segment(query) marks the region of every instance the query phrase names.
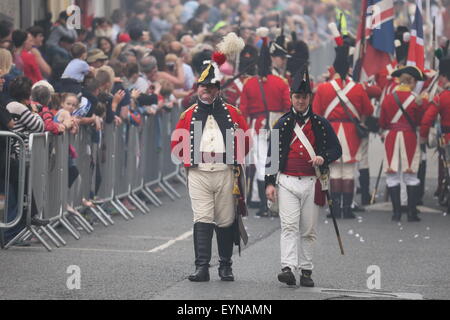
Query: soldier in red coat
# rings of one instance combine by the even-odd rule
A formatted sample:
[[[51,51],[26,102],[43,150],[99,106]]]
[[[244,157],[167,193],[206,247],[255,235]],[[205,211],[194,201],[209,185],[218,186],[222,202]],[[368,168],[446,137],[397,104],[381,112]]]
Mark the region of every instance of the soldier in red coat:
[[[366,117],[373,114],[373,107],[367,94],[361,84],[355,83],[348,75],[350,65],[348,57],[349,51],[348,45],[344,42],[343,45],[336,47],[336,58],[333,66],[336,72],[332,80],[318,86],[313,104],[313,111],[317,114],[322,116],[330,122],[341,143],[343,154],[341,158],[330,166],[331,181],[330,179],[331,195],[333,203],[334,216],[338,218],[342,217],[351,219],[355,218],[351,206],[353,202],[354,190],[355,166],[361,159],[361,139],[358,135],[355,120],[364,123]]]
[[[426,101],[416,95],[413,91],[418,81],[423,81],[424,77],[423,72],[416,67],[408,66],[396,70],[391,76],[399,78],[400,84],[394,91],[384,99],[381,109],[379,123],[381,128],[385,130],[384,137],[386,172],[386,182],[393,207],[394,213],[392,219],[394,221],[401,221],[400,181],[400,172],[403,172],[403,180],[407,186],[408,204],[408,221],[421,221],[417,216],[416,202],[418,196],[420,181],[417,177],[417,173],[419,166],[421,152],[419,146],[416,132],[416,128],[420,123],[424,110],[423,106],[426,105]]]
[[[251,190],[258,190],[260,205],[257,215],[262,217],[268,216],[267,209],[267,201],[265,195],[265,169],[267,154],[267,142],[268,132],[280,117],[290,109],[291,104],[289,87],[286,81],[279,77],[271,74],[271,59],[268,46],[268,41],[267,37],[263,37],[263,44],[258,61],[258,75],[248,79],[242,91],[240,103],[240,109],[244,116],[249,119],[249,123],[255,134],[254,138],[253,159],[256,169],[254,188]]]
[[[236,241],[236,235],[239,231],[238,220],[240,213],[245,214],[245,195],[245,186],[243,176],[243,165],[249,149],[248,139],[244,135],[248,129],[247,123],[241,112],[235,107],[225,103],[220,96],[220,84],[222,76],[219,70],[219,65],[225,61],[225,55],[216,53],[213,56],[213,62],[206,63],[198,81],[198,101],[182,114],[172,137],[172,154],[177,158],[181,159],[187,171],[188,188],[194,215],[194,227],[193,233],[196,271],[188,277],[190,281],[203,282],[210,280],[209,269],[211,257],[212,238],[215,229],[217,238],[219,257],[219,276],[222,281],[234,281],[234,276],[232,272],[232,262],[233,246]],[[243,204],[237,208],[236,203]],[[239,213],[238,208],[244,211]]]
[[[439,76],[440,84],[443,90],[439,95],[437,95],[429,105],[423,118],[421,124],[420,132],[421,142],[423,145],[427,142],[429,131],[438,115],[441,117],[440,123],[442,135],[442,139],[438,142],[445,148],[446,156],[447,161],[450,155],[449,151],[450,137],[450,56],[441,59],[439,66]],[[439,185],[436,193],[438,196],[442,189],[441,181],[443,180],[444,174],[445,166],[442,165],[440,160]]]

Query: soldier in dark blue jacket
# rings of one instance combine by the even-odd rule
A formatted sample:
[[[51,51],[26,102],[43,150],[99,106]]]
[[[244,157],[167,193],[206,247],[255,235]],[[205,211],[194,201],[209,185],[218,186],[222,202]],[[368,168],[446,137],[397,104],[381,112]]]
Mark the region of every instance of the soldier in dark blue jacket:
[[[291,90],[292,106],[290,111],[279,119],[274,128],[278,129],[279,141],[272,137],[267,159],[272,159],[266,168],[266,197],[273,202],[278,201],[281,224],[281,263],[282,271],[278,276],[279,281],[291,285],[296,285],[296,279],[294,273],[297,269],[301,270],[300,286],[313,287],[314,283],[311,277],[313,268],[312,257],[317,234],[316,230],[319,213],[326,203],[326,192],[328,188],[329,164],[340,158],[342,154],[341,146],[335,133],[328,121],[312,112],[312,94],[307,67],[295,76]],[[298,247],[299,233],[301,238],[300,257]],[[272,150],[279,151],[278,157],[274,151],[274,160],[272,156]]]

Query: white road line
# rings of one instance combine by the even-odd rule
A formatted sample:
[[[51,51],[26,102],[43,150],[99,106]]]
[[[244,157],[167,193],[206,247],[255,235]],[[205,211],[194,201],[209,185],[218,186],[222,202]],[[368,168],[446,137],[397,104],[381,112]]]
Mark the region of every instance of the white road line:
[[[173,245],[177,242],[180,241],[184,240],[192,236],[193,232],[192,230],[187,232],[186,232],[178,237],[167,242],[163,244],[148,251],[150,253],[155,253],[164,250]]]

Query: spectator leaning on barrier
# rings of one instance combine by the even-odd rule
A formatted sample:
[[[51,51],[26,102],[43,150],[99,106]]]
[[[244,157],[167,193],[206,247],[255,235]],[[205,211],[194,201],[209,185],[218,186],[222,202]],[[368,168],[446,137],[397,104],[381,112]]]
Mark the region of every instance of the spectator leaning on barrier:
[[[51,96],[54,92],[53,88],[48,82],[44,81],[40,81],[35,84],[32,88],[31,95],[31,105],[34,105],[38,111],[39,115],[44,121],[44,130],[52,133],[56,135],[65,131],[65,126],[60,123],[55,123],[53,120],[53,115],[50,111],[48,106],[51,100]]]
[[[31,80],[25,77],[21,76],[12,81],[9,87],[9,95],[14,101],[9,103],[6,107],[8,111],[12,114],[15,124],[12,131],[22,136],[27,147],[28,145],[28,138],[30,134],[42,132],[44,131],[44,123],[42,119],[38,114],[38,111],[35,106],[30,106],[29,101],[31,94],[32,84]],[[19,146],[15,144],[15,148],[17,155]]]

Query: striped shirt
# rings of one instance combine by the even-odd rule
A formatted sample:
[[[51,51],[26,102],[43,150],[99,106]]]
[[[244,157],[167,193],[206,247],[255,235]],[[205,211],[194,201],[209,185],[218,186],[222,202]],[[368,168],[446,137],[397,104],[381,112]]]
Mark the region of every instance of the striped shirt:
[[[29,135],[33,133],[39,133],[44,132],[44,122],[40,116],[36,113],[32,113],[28,107],[18,102],[15,101],[8,104],[6,108],[10,113],[15,121],[14,128],[11,130],[15,133],[20,135],[24,140],[25,144],[28,150],[28,145]],[[14,144],[14,149],[17,155],[20,152],[18,144]]]

